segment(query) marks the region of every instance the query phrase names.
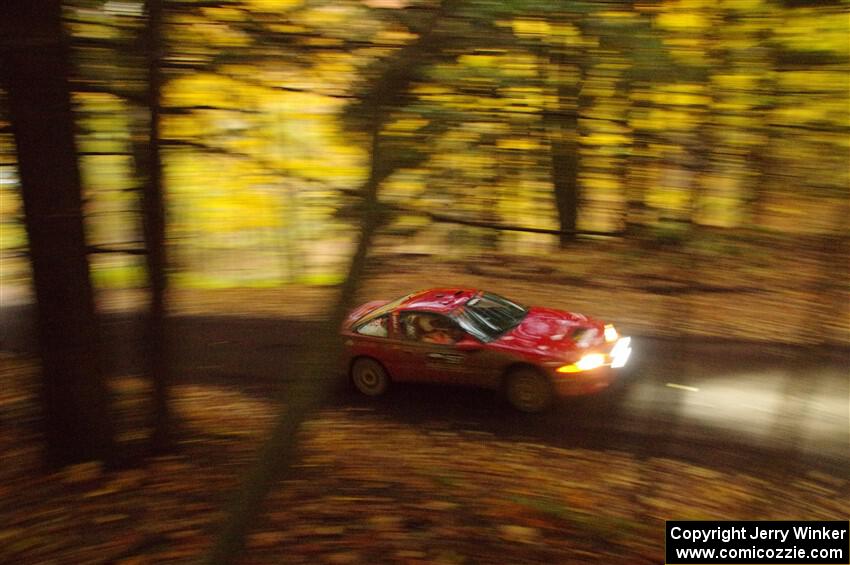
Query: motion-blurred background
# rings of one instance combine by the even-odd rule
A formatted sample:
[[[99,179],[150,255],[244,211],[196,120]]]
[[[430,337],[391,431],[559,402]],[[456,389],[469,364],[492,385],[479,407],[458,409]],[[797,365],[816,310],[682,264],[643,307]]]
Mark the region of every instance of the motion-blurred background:
[[[483,286],[517,300],[594,314],[637,337],[638,375],[631,392],[537,420],[505,419],[474,395],[408,392],[360,418],[337,412],[324,416],[326,434],[312,447],[343,468],[352,444],[388,470],[383,482],[399,501],[412,491],[471,498],[463,456],[486,466],[500,460],[488,448],[518,459],[493,471],[493,492],[511,492],[511,480],[521,468],[543,480],[545,496],[520,490],[492,502],[520,521],[487,538],[491,516],[464,532],[481,535],[478,546],[454,546],[445,530],[405,555],[353,549],[349,530],[312,530],[299,536],[343,536],[341,562],[374,562],[380,554],[402,561],[469,562],[498,560],[503,541],[532,561],[653,561],[659,548],[642,534],[610,547],[599,541],[671,517],[840,517],[847,479],[800,474],[811,465],[846,462],[848,403],[845,350],[850,343],[850,5],[844,0],[332,0],[52,0],[41,3],[11,0],[0,8],[0,303],[5,396],[0,396],[0,423],[13,423],[0,438],[15,455],[2,477],[9,492],[31,493],[0,540],[36,536],[7,550],[10,561],[50,562],[50,547],[80,563],[93,559],[79,540],[47,543],[55,525],[75,519],[39,520],[43,504],[77,505],[106,484],[126,509],[104,523],[102,508],[85,516],[120,533],[147,503],[121,495],[150,493],[156,473],[175,478],[173,494],[205,501],[203,527],[153,526],[140,539],[102,535],[112,563],[145,555],[163,563],[199,555],[210,542],[217,504],[188,485],[196,463],[209,456],[217,490],[233,488],[234,462],[246,463],[271,419],[274,393],[291,403],[286,380],[314,370],[307,346],[320,344],[344,302],[393,297],[428,286]],[[29,476],[43,459],[53,466],[114,458],[116,445],[150,440],[159,455],[179,444],[183,459],[152,459],[146,475],[70,474],[67,481],[84,487],[43,497]],[[326,494],[370,484],[366,468],[311,478]],[[578,454],[470,436],[441,436],[450,427],[560,446],[589,448]],[[280,543],[298,554],[290,515],[277,526],[288,534],[256,542],[263,562],[273,562]],[[427,483],[399,487],[411,473],[406,458],[386,458],[401,444],[418,454]],[[706,466],[731,456],[729,474],[671,464],[664,455]],[[561,492],[564,469],[570,469],[583,502]],[[545,542],[576,534],[578,546],[544,552]],[[416,530],[392,519],[368,526],[383,533]],[[715,505],[710,492],[737,479],[740,488]],[[424,530],[447,506],[424,506]],[[762,450],[749,468],[738,459],[742,452]],[[605,475],[609,463],[628,476]],[[242,446],[241,427],[256,435]],[[374,432],[379,444],[357,444]],[[140,465],[134,451],[121,464]],[[385,495],[373,484],[366,499]],[[543,460],[559,461],[534,475]]]
[[[679,242],[705,227],[696,245],[702,253],[734,254],[739,242],[756,270],[764,250],[750,251],[753,241],[773,246],[827,234],[846,236],[848,209],[848,19],[846,3],[751,0],[627,2],[461,2],[244,0],[212,2],[164,2],[155,46],[150,44],[143,2],[124,1],[63,2],[63,22],[72,48],[70,75],[89,243],[104,252],[91,256],[94,281],[102,287],[129,287],[144,282],[142,257],[120,252],[140,248],[139,185],[148,175],[137,151],[146,137],[150,48],[159,53],[162,169],[166,191],[168,244],[175,283],[191,287],[268,286],[335,283],[343,277],[357,211],[353,198],[373,166],[381,170],[380,197],[388,212],[380,245],[455,258],[493,251],[543,257],[581,231],[605,233],[634,242]],[[27,277],[26,244],[9,121],[2,130],[2,245],[5,285]],[[434,217],[563,232],[561,236],[434,222]],[[381,152],[372,156],[370,134],[380,124]]]

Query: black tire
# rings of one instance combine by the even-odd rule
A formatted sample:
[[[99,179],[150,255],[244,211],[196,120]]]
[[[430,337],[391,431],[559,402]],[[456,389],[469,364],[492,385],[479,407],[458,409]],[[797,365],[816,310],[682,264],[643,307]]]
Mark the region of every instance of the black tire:
[[[551,384],[547,378],[532,368],[519,368],[508,374],[505,383],[504,391],[507,401],[516,409],[523,412],[532,413],[542,412],[550,408],[554,400],[554,392]]]
[[[364,357],[358,359],[352,364],[351,371],[351,377],[352,383],[357,390],[365,395],[375,397],[384,394],[388,388],[390,383],[390,378],[383,366],[373,359]]]

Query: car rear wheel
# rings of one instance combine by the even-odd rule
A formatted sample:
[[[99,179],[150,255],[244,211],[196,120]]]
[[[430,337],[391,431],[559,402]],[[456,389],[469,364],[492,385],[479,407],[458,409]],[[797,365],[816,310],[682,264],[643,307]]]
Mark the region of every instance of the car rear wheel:
[[[352,366],[351,373],[352,381],[355,387],[362,393],[368,396],[378,396],[384,393],[389,386],[390,380],[386,370],[375,360],[368,358],[361,358],[356,360]]]
[[[551,384],[543,375],[530,368],[522,368],[509,373],[506,383],[505,392],[508,402],[515,408],[521,411],[531,413],[544,411],[552,404],[554,396]]]

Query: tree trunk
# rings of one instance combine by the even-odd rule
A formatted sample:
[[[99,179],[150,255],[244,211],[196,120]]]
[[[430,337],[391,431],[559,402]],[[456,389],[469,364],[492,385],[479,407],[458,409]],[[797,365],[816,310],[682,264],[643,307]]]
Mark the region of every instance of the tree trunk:
[[[147,99],[149,115],[148,132],[148,143],[141,169],[144,180],[142,199],[143,231],[146,249],[146,263],[149,282],[150,299],[146,333],[146,369],[154,389],[154,413],[152,447],[156,452],[169,448],[171,420],[169,397],[169,381],[167,357],[166,309],[165,298],[167,287],[165,233],[165,206],[164,202],[160,134],[161,100],[161,59],[163,47],[162,33],[162,0],[146,0],[147,16],[146,41],[148,69],[148,84]]]
[[[754,164],[755,177],[752,182],[746,204],[748,212],[749,227],[757,229],[766,227],[768,223],[767,202],[773,188],[778,182],[776,171],[782,168],[775,157],[774,153],[779,134],[776,128],[769,123],[769,117],[776,108],[778,95],[776,82],[773,78],[775,71],[770,69],[769,77],[761,81],[759,94],[763,101],[754,111],[760,123],[758,127],[762,132],[762,143],[752,148],[747,159]]]
[[[378,195],[380,186],[395,170],[394,163],[382,146],[382,130],[393,108],[402,106],[414,80],[415,74],[429,63],[428,57],[440,51],[440,46],[435,30],[441,16],[456,9],[456,2],[447,1],[417,40],[396,55],[397,59],[375,82],[369,95],[363,97],[360,108],[369,118],[370,146],[370,174],[361,188],[362,206],[357,244],[349,262],[348,272],[327,322],[305,354],[304,370],[291,383],[285,410],[280,415],[257,461],[252,467],[233,501],[221,531],[205,561],[212,565],[233,563],[244,546],[246,534],[260,511],[262,502],[274,482],[290,473],[297,446],[297,434],[303,421],[315,410],[338,382],[334,375],[336,361],[343,345],[338,331],[353,301],[366,266],[368,252],[383,219]]]
[[[551,53],[549,59],[550,68],[554,70],[554,76],[557,105],[554,112],[549,113],[548,128],[550,136],[551,168],[552,180],[560,229],[559,244],[563,248],[576,238],[578,211],[580,204],[579,167],[580,163],[578,136],[578,100],[583,72],[574,84],[566,84],[563,76],[566,54],[561,48]]]
[[[4,38],[0,74],[7,96],[12,129],[16,144],[37,309],[39,343],[42,362],[42,383],[43,421],[48,463],[53,466],[106,458],[112,454],[112,426],[108,408],[108,395],[100,359],[99,331],[87,259],[82,210],[82,199],[68,81],[68,52],[62,31],[60,2],[56,0],[34,3],[24,0],[7,0],[0,10],[0,30]]]
[[[384,119],[380,108],[375,108],[374,127],[371,135],[370,174],[362,188],[363,207],[357,244],[351,258],[347,275],[330,316],[307,352],[304,366],[311,372],[299,374],[288,390],[286,408],[281,413],[258,459],[232,502],[228,517],[205,562],[212,565],[232,563],[243,549],[245,538],[251,525],[260,511],[261,504],[274,482],[289,473],[297,448],[296,436],[304,420],[317,409],[336,384],[334,359],[338,359],[342,343],[338,331],[353,301],[366,265],[367,255],[380,223],[378,188],[388,174],[382,163],[380,144],[380,132]]]
[[[622,226],[627,238],[640,240],[644,237],[646,228],[649,221],[649,207],[647,203],[647,196],[650,183],[648,177],[651,160],[648,156],[653,133],[643,128],[633,127],[631,150],[625,158],[623,177],[624,181],[624,188],[623,192],[625,203],[622,220]],[[626,97],[632,99],[626,120],[631,123],[642,117],[649,112],[649,103],[640,98],[630,94],[641,89],[647,90],[651,87],[646,82],[630,83],[626,86]]]

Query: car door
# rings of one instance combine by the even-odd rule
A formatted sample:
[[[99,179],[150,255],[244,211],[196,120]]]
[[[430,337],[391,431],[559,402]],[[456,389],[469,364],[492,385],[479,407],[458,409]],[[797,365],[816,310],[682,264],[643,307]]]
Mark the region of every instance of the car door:
[[[445,316],[433,312],[403,311],[398,316],[399,345],[401,353],[402,370],[411,380],[447,384],[470,384],[471,378],[467,358],[469,353],[460,350],[456,345],[468,337],[452,320]],[[441,328],[445,331],[429,331],[429,328]]]

